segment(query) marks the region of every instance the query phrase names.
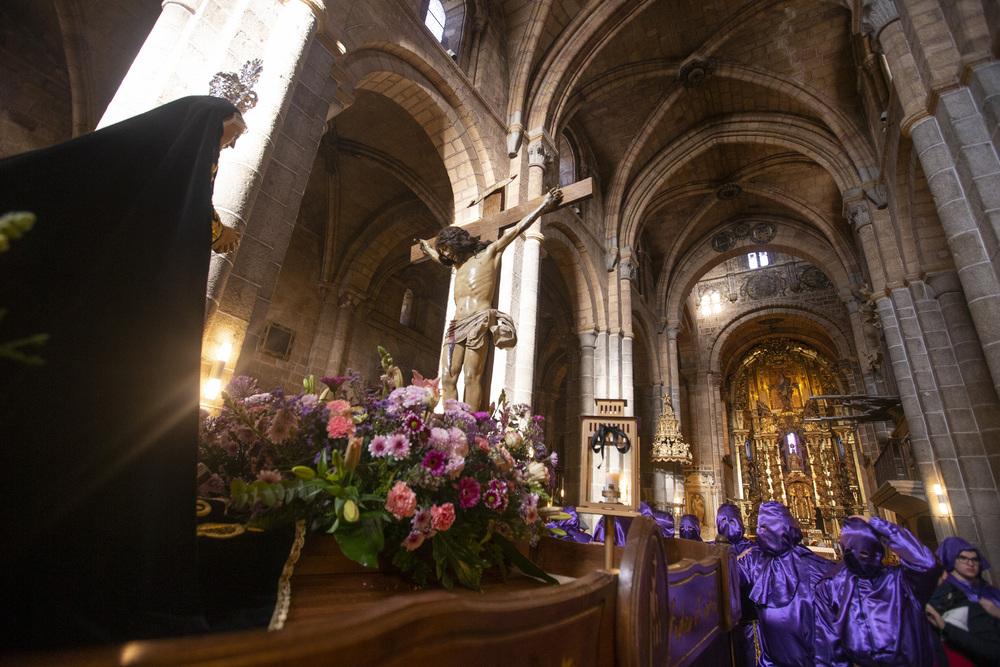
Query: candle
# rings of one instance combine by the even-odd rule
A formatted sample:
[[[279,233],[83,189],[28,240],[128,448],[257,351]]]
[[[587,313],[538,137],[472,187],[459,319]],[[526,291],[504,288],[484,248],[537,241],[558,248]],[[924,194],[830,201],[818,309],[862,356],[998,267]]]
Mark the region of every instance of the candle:
[[[618,491],[619,473],[608,473],[606,477],[606,489]]]

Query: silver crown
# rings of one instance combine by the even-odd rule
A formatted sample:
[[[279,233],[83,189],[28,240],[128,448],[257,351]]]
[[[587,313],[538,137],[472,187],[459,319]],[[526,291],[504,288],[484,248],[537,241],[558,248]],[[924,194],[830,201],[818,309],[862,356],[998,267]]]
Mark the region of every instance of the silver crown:
[[[258,80],[263,67],[261,59],[253,59],[245,63],[238,73],[234,72],[218,72],[213,78],[209,85],[209,95],[226,99],[233,103],[241,114],[251,109],[257,104],[258,96],[252,89]]]

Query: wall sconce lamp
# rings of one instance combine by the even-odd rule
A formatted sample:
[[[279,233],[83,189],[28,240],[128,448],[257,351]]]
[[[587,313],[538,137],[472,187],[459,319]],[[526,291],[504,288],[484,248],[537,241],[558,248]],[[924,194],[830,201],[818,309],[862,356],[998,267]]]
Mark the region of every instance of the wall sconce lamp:
[[[203,396],[209,400],[214,400],[218,397],[221,390],[221,380],[224,370],[232,351],[232,343],[226,342],[220,346],[210,372],[209,378],[203,389]]]
[[[948,515],[948,509],[947,502],[943,498],[943,490],[941,484],[933,484],[932,491],[938,503],[939,514],[944,515]]]

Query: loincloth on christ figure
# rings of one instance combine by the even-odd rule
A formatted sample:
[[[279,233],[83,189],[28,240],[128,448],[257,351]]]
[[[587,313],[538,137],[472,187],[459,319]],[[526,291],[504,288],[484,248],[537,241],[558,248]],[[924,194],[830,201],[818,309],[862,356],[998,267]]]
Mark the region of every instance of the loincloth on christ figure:
[[[459,320],[452,320],[449,325],[446,338],[449,349],[449,364],[452,351],[456,344],[462,344],[468,349],[476,350],[485,346],[488,341],[488,335],[492,336],[493,344],[497,347],[503,349],[513,347],[517,341],[516,327],[511,316],[496,309],[487,309],[469,315]]]

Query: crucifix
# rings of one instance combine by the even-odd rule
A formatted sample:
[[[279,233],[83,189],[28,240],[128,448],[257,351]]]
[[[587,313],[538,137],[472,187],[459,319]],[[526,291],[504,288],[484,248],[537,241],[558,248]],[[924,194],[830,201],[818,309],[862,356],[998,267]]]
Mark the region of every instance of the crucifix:
[[[450,322],[442,352],[443,398],[457,398],[458,377],[465,376],[465,401],[475,411],[482,409],[482,379],[491,345],[501,348],[513,347],[517,341],[513,318],[495,308],[493,303],[502,252],[541,215],[593,197],[593,178],[588,178],[515,207],[461,227],[448,227],[432,240],[422,240],[411,248],[411,262],[430,259],[455,270],[455,319]],[[496,238],[496,241],[484,241],[473,234]]]

